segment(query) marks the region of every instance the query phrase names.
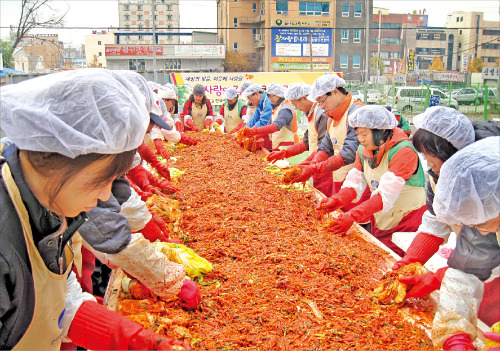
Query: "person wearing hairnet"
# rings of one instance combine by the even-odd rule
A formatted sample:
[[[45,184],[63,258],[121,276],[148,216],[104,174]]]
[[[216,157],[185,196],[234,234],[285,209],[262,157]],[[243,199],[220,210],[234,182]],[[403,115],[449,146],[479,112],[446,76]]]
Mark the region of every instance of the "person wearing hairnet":
[[[353,99],[352,95],[345,90],[345,81],[334,73],[317,78],[312,87],[309,99],[318,103],[320,107],[324,109],[326,115],[329,119],[327,125],[327,133],[320,143],[317,151],[313,153],[303,162],[298,166],[302,168],[302,172],[293,182],[304,182],[310,179],[312,175],[325,174],[332,175],[333,183],[333,187],[332,194],[339,192],[348,171],[353,168],[359,141],[353,128],[349,126],[348,122],[349,116],[362,106],[363,104]],[[369,194],[367,190],[359,201],[365,200]],[[348,204],[342,210],[348,210],[356,204]]]
[[[92,295],[84,293],[71,270],[75,253],[71,250],[71,238],[86,219],[85,212],[96,206],[98,200],[106,200],[110,197],[112,181],[127,170],[149,124],[149,114],[145,107],[144,98],[136,87],[128,81],[117,79],[102,69],[83,69],[48,75],[12,85],[4,86],[0,92],[2,129],[16,146],[5,159],[0,160],[1,176],[0,198],[2,210],[0,214],[0,265],[2,272],[0,278],[0,348],[59,350],[62,339],[70,340],[77,345],[90,349],[171,349],[173,344],[179,342],[166,339],[115,313],[98,304]]]
[[[403,116],[400,111],[396,109],[392,109],[391,106],[385,106],[386,109],[394,114],[398,123],[398,127],[401,128],[409,137],[411,134],[411,128],[409,123],[407,119],[403,117]]]
[[[248,100],[251,105],[255,107],[255,112],[245,126],[248,126],[249,128],[267,126],[271,118],[273,112],[272,103],[268,96],[266,92],[264,92],[262,86],[254,83],[252,83],[244,90],[242,94],[242,98]]]
[[[243,118],[246,114],[247,108],[245,102],[238,98],[238,92],[234,87],[230,87],[224,91],[224,100],[226,100],[220,109],[219,114],[216,119],[216,122],[220,125],[224,124],[224,128],[226,133],[230,133],[236,128],[243,122]]]
[[[403,256],[404,252],[392,242],[392,233],[397,232],[413,232],[417,230],[421,222],[422,215],[426,209],[424,184],[425,180],[424,172],[417,153],[404,131],[397,127],[397,121],[394,115],[382,106],[370,105],[359,108],[349,119],[349,124],[355,130],[360,142],[353,168],[349,172],[340,192],[331,197],[320,202],[318,209],[325,207],[330,210],[338,209],[353,201],[358,201],[368,186],[371,193],[370,198],[337,218],[329,230],[334,233],[344,235],[354,223],[370,217],[371,225],[371,234],[399,255]]]
[[[205,86],[200,84],[196,84],[193,89],[193,92],[185,103],[183,111],[180,116],[184,118],[185,129],[197,132],[201,130],[210,128],[214,116],[212,106],[205,93]]]
[[[404,257],[394,265],[393,269],[398,269],[404,265],[416,262],[424,264],[439,250],[440,245],[447,241],[451,231],[460,232],[460,227],[451,227],[437,220],[433,207],[436,186],[442,165],[458,151],[473,143],[480,138],[496,135],[500,135],[498,129],[492,128],[486,129],[479,127],[480,133],[475,136],[475,129],[469,118],[452,108],[439,106],[429,108],[423,113],[414,117],[414,124],[419,129],[415,132],[412,142],[416,150],[424,154],[430,167],[428,171],[429,179],[426,186],[427,190],[427,209],[422,218],[422,223],[417,231],[417,235],[407,250]],[[479,315],[482,321],[491,326],[500,319],[498,295],[498,278],[496,280],[485,284],[485,298],[480,306]],[[445,273],[442,269],[438,273]]]
[[[285,98],[291,102],[297,109],[301,111],[307,116],[308,124],[308,128],[304,135],[303,140],[283,150],[273,152],[267,156],[267,160],[272,163],[279,160],[295,156],[301,154],[306,151],[312,153],[316,152],[321,141],[326,133],[328,118],[324,114],[318,103],[307,99],[312,87],[304,83],[294,83],[285,90]],[[313,176],[313,186],[327,196],[331,196],[332,192],[333,183],[331,174],[319,174]]]
[[[492,271],[500,267],[500,137],[489,137],[476,142],[458,151],[443,164],[440,170],[440,177],[436,186],[433,207],[438,221],[449,226],[462,226],[458,234],[456,247],[448,259],[448,267],[435,273],[429,272],[423,275],[398,278],[401,282],[412,285],[406,296],[420,297],[440,288],[440,294],[438,308],[433,322],[432,335],[433,344],[437,347],[446,350],[476,350],[472,342],[476,337],[478,308],[483,296],[484,282],[492,276]]]
[[[272,150],[276,151],[279,147],[292,145],[298,142],[299,138],[297,134],[298,124],[296,112],[291,102],[285,99],[285,88],[283,85],[276,83],[271,83],[267,89],[267,94],[272,103],[273,111],[268,125],[259,127],[254,126],[248,130],[246,130],[244,135],[247,137],[261,136],[262,137],[270,135]]]
[[[242,121],[236,128],[235,127],[231,133],[232,134],[238,132],[239,130],[243,128],[253,115],[255,113],[256,107],[249,102],[248,102],[246,110],[246,112],[242,117]],[[247,87],[254,83],[251,81],[245,81],[238,87],[238,91],[239,93],[242,97],[243,99],[243,93]]]

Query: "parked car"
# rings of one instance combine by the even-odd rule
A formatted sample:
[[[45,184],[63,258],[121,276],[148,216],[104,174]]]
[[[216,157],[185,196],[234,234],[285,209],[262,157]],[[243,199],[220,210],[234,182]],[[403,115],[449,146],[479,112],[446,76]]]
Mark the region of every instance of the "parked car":
[[[452,90],[451,95],[458,103],[459,104],[468,104],[473,105],[479,102],[479,92],[477,89],[470,87],[466,87],[468,88],[463,88]]]
[[[488,103],[498,102],[498,92],[497,88],[488,88]],[[478,100],[479,98],[479,103],[482,104],[484,103],[484,89],[480,89],[479,91]]]
[[[367,104],[378,104],[382,103],[383,97],[382,93],[381,93],[377,90],[373,89],[369,89],[367,92]]]
[[[422,87],[399,86],[401,87],[390,88],[387,97],[386,104],[400,111],[407,113],[419,112],[427,107],[425,106],[426,98],[426,88],[422,89]],[[458,109],[458,102],[453,98],[451,98],[446,94],[440,90],[435,88],[430,88],[430,94],[439,96],[439,104],[443,106],[448,106],[450,103],[450,107]]]
[[[359,101],[364,102],[364,94],[362,90],[351,90],[350,92],[354,100],[358,100]]]

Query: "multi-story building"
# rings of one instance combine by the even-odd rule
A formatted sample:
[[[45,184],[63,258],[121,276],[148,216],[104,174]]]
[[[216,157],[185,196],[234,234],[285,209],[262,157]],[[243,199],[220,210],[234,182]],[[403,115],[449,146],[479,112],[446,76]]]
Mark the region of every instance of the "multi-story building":
[[[457,11],[448,16],[446,24],[446,28],[456,28],[458,31],[458,59],[460,71],[466,71],[470,62],[477,58],[481,59],[485,66],[495,66],[495,62],[500,56],[500,29],[498,21],[484,21],[484,12],[469,12]]]
[[[101,31],[92,31],[92,35],[85,35],[85,46],[84,44],[85,57],[87,66],[93,62],[95,56],[97,59],[97,63],[101,65],[105,69],[107,66],[105,51],[105,46],[116,43],[115,31],[99,30]]]
[[[65,54],[63,42],[59,40],[57,34],[39,34],[35,35],[27,35],[20,40],[16,48],[22,48],[27,56],[42,57],[42,64],[38,63],[36,66],[39,73],[44,73],[60,69],[64,63],[64,56]],[[15,34],[12,32],[10,36],[12,43],[15,39]],[[33,67],[30,63],[29,67]],[[43,69],[39,68],[43,65]]]
[[[180,42],[179,37],[180,17],[179,12],[179,0],[119,0],[118,2],[119,10],[119,31],[123,34],[119,38],[119,44],[130,45],[150,45],[153,43],[151,34],[153,31],[153,14],[155,19],[154,21],[156,37],[156,44],[177,44]],[[153,1],[154,1],[154,15],[153,12]]]
[[[225,44],[228,50],[252,54],[260,63],[259,71],[311,71],[311,61],[313,70],[330,71],[340,65],[334,65],[334,43],[333,26],[335,28],[336,2],[331,0],[319,1],[288,1],[266,0],[234,0],[230,1],[218,0],[218,32],[219,42]],[[347,72],[348,66],[340,71]],[[364,0],[358,0],[359,4]]]

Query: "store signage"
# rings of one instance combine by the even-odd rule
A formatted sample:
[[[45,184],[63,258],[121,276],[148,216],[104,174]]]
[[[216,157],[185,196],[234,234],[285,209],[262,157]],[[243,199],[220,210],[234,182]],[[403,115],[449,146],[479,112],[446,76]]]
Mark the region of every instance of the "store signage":
[[[105,46],[105,56],[146,56],[153,55],[153,46]],[[156,46],[156,55],[163,55],[163,46]]]

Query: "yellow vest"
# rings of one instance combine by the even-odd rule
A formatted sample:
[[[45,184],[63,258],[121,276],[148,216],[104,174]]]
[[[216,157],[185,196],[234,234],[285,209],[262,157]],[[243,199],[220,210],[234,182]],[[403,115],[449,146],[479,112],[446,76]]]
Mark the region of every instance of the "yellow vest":
[[[298,129],[297,114],[290,101],[284,100],[280,105],[275,108],[272,114],[271,119],[271,123],[275,121],[278,116],[281,109],[284,104],[290,107],[293,114],[292,124],[290,129],[284,126],[280,130],[276,132],[271,135],[272,145],[272,149],[277,149],[279,145],[283,142],[294,142],[294,143],[298,142],[298,137],[296,133]]]
[[[316,124],[317,110],[319,109],[319,105],[316,101],[312,106],[310,112],[308,116],[308,143],[309,151],[310,153],[314,152],[318,150],[318,131],[316,128]]]
[[[201,131],[205,128],[204,125],[205,119],[207,115],[208,109],[207,104],[205,104],[200,108],[196,107],[196,105],[193,101],[191,106],[192,108],[191,115],[194,125]]]
[[[377,228],[383,230],[389,230],[397,226],[404,216],[411,212],[420,208],[425,204],[426,197],[424,187],[417,187],[409,186],[405,184],[400,194],[393,207],[390,211],[385,213],[379,212],[375,213],[374,217]],[[389,171],[389,164],[388,160],[389,150],[386,151],[379,165],[374,169],[370,168],[368,160],[363,160],[363,173],[366,181],[372,193],[376,190],[382,176],[384,174]]]
[[[2,168],[2,174],[7,190],[22,224],[23,232],[31,267],[35,293],[35,304],[33,316],[29,326],[19,342],[15,345],[14,350],[60,350],[63,329],[62,322],[65,310],[65,300],[67,292],[67,279],[72,267],[73,255],[71,248],[67,245],[65,251],[67,266],[66,271],[62,274],[56,274],[50,271],[46,266],[33,240],[31,227],[29,220],[29,215],[22,200],[19,190],[12,177],[9,166],[6,162]]]

